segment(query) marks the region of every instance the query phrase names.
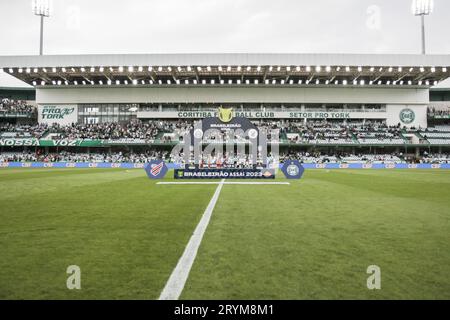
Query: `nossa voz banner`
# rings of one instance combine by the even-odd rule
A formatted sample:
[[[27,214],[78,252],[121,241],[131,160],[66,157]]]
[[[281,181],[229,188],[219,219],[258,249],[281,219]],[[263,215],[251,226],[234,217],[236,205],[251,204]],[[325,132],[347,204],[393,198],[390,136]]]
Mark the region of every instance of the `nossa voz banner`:
[[[51,124],[56,123],[61,125],[65,125],[69,124],[76,123],[78,118],[78,110],[77,105],[38,105],[38,122],[41,123]]]
[[[78,146],[85,147],[99,147],[103,146],[102,141],[100,140],[81,139],[71,140],[66,139],[54,140],[39,140],[35,138],[7,138],[3,139],[0,139],[0,146],[39,146],[62,147],[74,147]]]

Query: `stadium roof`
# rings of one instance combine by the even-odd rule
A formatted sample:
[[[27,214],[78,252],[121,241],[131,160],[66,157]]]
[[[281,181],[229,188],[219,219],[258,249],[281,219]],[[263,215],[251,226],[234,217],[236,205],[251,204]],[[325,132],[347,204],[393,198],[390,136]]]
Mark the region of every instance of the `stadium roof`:
[[[120,55],[57,55],[35,56],[0,56],[0,67],[5,72],[27,83],[35,86],[48,85],[52,86],[103,85],[164,85],[310,85],[350,85],[415,86],[430,87],[450,77],[450,55],[358,54],[132,54]]]

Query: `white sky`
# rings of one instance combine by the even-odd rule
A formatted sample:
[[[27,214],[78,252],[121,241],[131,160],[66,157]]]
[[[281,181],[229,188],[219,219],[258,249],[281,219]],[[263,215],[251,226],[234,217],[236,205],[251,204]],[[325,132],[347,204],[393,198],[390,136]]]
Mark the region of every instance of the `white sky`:
[[[420,18],[411,15],[411,0],[198,0],[53,0],[52,16],[45,21],[44,54],[121,53],[188,53],[197,52],[228,53],[232,52],[323,53],[420,53]],[[0,55],[26,55],[39,53],[39,17],[32,15],[31,0],[0,0]],[[435,0],[435,11],[426,18],[427,42],[427,54],[450,54],[450,18],[450,0]],[[8,75],[0,73],[0,86],[22,86],[22,82],[13,79]],[[450,81],[446,81],[446,87],[450,87]]]

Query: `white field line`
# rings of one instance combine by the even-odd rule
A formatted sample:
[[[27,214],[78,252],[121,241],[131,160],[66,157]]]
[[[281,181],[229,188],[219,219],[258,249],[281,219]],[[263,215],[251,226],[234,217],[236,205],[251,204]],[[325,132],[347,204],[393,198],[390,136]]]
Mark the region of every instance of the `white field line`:
[[[214,194],[204,212],[202,217],[190,239],[183,253],[176,266],[172,272],[163,290],[160,295],[159,300],[177,300],[181,294],[196,256],[199,247],[211,217],[213,210],[218,199],[224,182],[223,178],[218,185]]]
[[[158,185],[199,185],[203,184],[210,185],[218,184],[239,185],[288,185],[291,183],[287,182],[257,182],[253,181],[249,182],[229,181],[213,181],[215,182],[207,181],[199,181],[195,182],[191,181],[187,182],[186,181],[182,182],[157,182]]]

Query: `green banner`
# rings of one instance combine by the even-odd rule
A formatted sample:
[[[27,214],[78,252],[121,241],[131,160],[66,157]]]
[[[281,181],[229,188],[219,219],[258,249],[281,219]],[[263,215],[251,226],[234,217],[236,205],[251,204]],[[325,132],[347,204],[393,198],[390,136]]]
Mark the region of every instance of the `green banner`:
[[[42,140],[44,139],[39,140],[35,138],[5,138],[0,140],[0,146],[37,146],[60,147],[99,147],[104,146],[101,140],[81,139],[69,140],[71,139],[49,140]]]

